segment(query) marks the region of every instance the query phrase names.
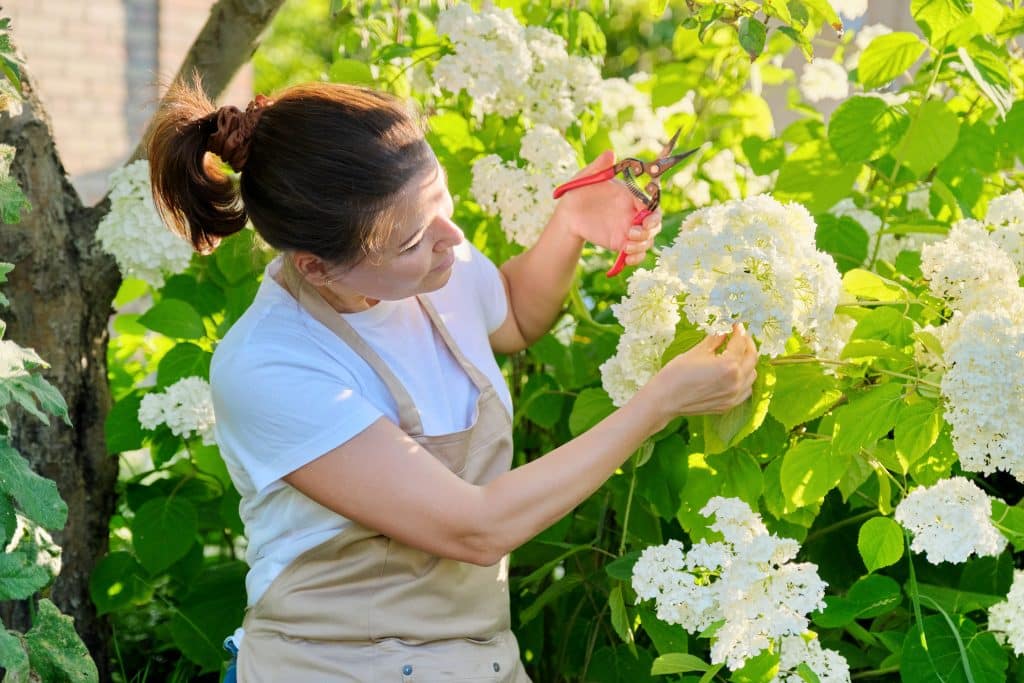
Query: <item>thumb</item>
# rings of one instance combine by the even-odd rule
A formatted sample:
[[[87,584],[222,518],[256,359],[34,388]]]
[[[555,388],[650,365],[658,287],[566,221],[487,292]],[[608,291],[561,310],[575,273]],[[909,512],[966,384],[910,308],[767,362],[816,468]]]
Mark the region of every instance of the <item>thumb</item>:
[[[718,334],[716,335],[708,335],[700,342],[701,346],[710,351],[716,351],[723,343],[726,340],[727,334]]]
[[[601,171],[611,166],[615,163],[615,155],[613,150],[606,150],[584,167],[580,169],[574,177],[579,177]]]

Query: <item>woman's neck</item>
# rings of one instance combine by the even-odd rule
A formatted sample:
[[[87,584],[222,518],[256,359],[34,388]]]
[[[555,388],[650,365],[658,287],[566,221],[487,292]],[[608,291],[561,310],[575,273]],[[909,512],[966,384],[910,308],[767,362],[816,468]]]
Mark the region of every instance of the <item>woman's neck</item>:
[[[340,313],[358,313],[369,309],[378,304],[380,300],[369,298],[364,295],[352,292],[340,292],[328,286],[317,286],[310,283],[285,259],[283,264],[273,276],[274,280],[298,300],[298,292],[292,287],[292,280],[299,284],[315,291],[334,309]],[[288,277],[285,270],[290,270],[292,277]]]

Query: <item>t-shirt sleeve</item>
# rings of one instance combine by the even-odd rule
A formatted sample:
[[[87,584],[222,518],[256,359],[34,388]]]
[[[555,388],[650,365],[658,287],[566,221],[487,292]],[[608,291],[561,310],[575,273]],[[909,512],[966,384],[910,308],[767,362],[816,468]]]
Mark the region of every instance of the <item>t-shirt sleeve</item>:
[[[508,301],[502,277],[496,265],[486,256],[467,240],[472,268],[470,270],[474,279],[473,289],[477,294],[481,313],[486,324],[487,333],[491,334],[501,326],[508,314]]]
[[[381,412],[363,397],[355,381],[301,362],[290,362],[285,359],[261,359],[249,353],[244,361],[221,364],[210,374],[216,425],[215,431],[219,445],[243,466],[258,494],[274,482],[353,438],[382,416]]]

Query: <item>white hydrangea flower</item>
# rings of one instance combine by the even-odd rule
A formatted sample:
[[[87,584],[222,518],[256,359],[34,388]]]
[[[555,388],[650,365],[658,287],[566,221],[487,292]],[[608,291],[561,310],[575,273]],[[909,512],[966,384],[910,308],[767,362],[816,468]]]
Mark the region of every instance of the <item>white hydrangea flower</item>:
[[[142,427],[149,430],[155,429],[161,424],[166,424],[174,435],[187,438],[197,435],[201,437],[203,445],[215,445],[213,429],[215,420],[210,386],[207,381],[199,377],[192,376],[181,379],[162,392],[152,392],[145,395],[142,399],[138,413],[138,418]]]
[[[957,322],[955,336],[950,340],[944,340],[945,360],[949,368],[941,379],[941,392],[945,402],[945,418],[952,428],[953,442],[964,470],[988,473],[999,470],[1007,472],[1024,483],[1024,295],[1019,287],[1015,287],[1016,299],[1005,307],[977,310],[964,314]]]
[[[893,32],[893,28],[880,23],[863,26],[854,33],[853,44],[854,48],[846,59],[845,66],[848,72],[855,69],[858,65],[861,52],[866,49],[875,38]]]
[[[848,343],[857,324],[856,320],[848,316],[839,314],[834,316],[827,324],[820,326],[815,330],[814,347],[819,358],[827,360],[839,360],[843,350]],[[825,372],[833,374],[835,370],[831,365],[825,365]]]
[[[908,211],[920,211],[929,216],[931,215],[929,203],[930,201],[930,188],[926,186],[914,190],[907,193],[906,198],[906,207]]]
[[[1018,289],[1019,276],[1013,261],[992,239],[982,223],[972,219],[965,219],[954,224],[945,239],[924,246],[921,251],[921,268],[933,294],[949,301],[952,308],[964,311],[1001,306],[1011,292]]]
[[[1009,645],[1015,654],[1019,656],[1024,655],[1024,570],[1015,570],[1011,587],[1006,600],[993,605],[989,611],[989,623],[988,628],[1005,644]]]
[[[26,363],[31,363],[40,366],[47,367],[47,363],[31,348],[25,348],[10,340],[0,340],[0,379],[6,380],[30,375],[29,371],[25,367]]]
[[[842,15],[843,18],[850,20],[859,18],[867,12],[868,6],[868,0],[830,0],[830,3],[837,13]]]
[[[521,142],[520,155],[529,163],[523,169],[492,154],[474,162],[471,193],[476,202],[489,214],[500,216],[502,227],[510,241],[528,247],[534,245],[556,206],[552,194],[557,185],[566,180],[578,166],[575,151],[555,129],[547,126],[538,126],[526,133]]]
[[[660,150],[668,138],[669,120],[678,114],[695,116],[694,102],[695,94],[692,90],[671,105],[653,108],[650,93],[640,91],[636,86],[648,80],[650,75],[639,71],[628,79],[612,78],[602,82],[600,95],[604,120],[610,127],[609,136],[618,155],[622,157]],[[620,113],[629,109],[628,119],[620,122]]]
[[[1024,273],[1024,191],[1018,189],[1010,193],[991,199],[984,222],[994,227],[991,238],[1002,250],[1006,252],[1015,263],[1018,273]]]
[[[769,534],[760,517],[741,500],[715,497],[700,512],[707,517],[716,516],[710,528],[722,534],[724,541],[699,541],[687,552],[678,541],[646,548],[634,568],[632,584],[639,600],[654,599],[659,620],[681,625],[690,633],[697,633],[718,622],[724,622],[712,637],[711,658],[714,663],[725,663],[732,670],[742,667],[745,661],[789,636],[804,634],[808,626],[807,614],[823,607],[825,583],[821,581],[813,564],[791,562],[799,550],[797,542]]]
[[[829,99],[841,100],[849,96],[849,80],[847,71],[842,65],[830,60],[822,59],[816,59],[810,63],[804,65],[799,81],[799,89],[807,101],[814,103]]]
[[[996,556],[1004,550],[1008,542],[991,522],[991,499],[971,481],[962,477],[953,477],[941,481],[930,487],[917,487],[898,504],[895,511],[895,519],[914,536],[910,548],[915,552],[924,552],[929,562],[936,564],[946,561],[956,563],[965,562],[972,553],[978,556]]]
[[[449,37],[456,53],[442,57],[434,67],[434,74],[439,85],[451,92],[465,91],[471,96],[475,114],[495,113],[507,117],[522,114],[535,124],[545,124],[563,130],[572,124],[586,107],[600,98],[601,77],[598,66],[593,60],[569,55],[564,39],[542,27],[522,27],[511,10],[489,6],[476,13],[469,4],[458,4],[442,12],[437,23],[438,32]]]
[[[823,648],[817,636],[786,636],[781,640],[779,672],[770,683],[805,683],[805,678],[796,670],[803,662],[817,675],[821,683],[849,683],[851,679],[849,664],[842,655],[833,650]]]
[[[840,296],[841,278],[831,256],[817,250],[814,242],[815,224],[809,213],[798,203],[781,204],[766,194],[742,200],[735,200],[696,211],[685,220],[674,243],[660,254],[657,267],[675,275],[683,283],[684,309],[688,319],[710,334],[728,333],[735,322],[742,322],[760,343],[760,354],[773,357],[783,354],[787,338],[794,332],[810,338],[816,337],[815,330],[832,320]]]
[[[166,274],[180,273],[188,267],[193,251],[192,246],[166,228],[153,201],[149,177],[148,161],[140,160],[113,172],[110,178],[111,190],[109,195],[111,207],[98,226],[96,237],[104,251],[114,256],[123,276],[138,278],[157,288],[162,285]]]

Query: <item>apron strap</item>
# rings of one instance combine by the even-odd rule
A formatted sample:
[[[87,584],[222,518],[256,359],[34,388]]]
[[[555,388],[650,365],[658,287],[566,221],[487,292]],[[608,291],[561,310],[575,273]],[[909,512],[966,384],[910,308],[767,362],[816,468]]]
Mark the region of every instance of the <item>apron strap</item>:
[[[410,395],[388,366],[339,313],[300,275],[285,254],[283,261],[284,277],[297,301],[318,321],[337,335],[374,370],[388,389],[397,404],[401,430],[412,437],[420,436],[424,433],[420,416]]]
[[[469,377],[481,395],[493,385],[483,372],[478,369],[463,353],[452,337],[448,329],[434,306],[426,296],[418,295],[417,298],[452,355]]]

